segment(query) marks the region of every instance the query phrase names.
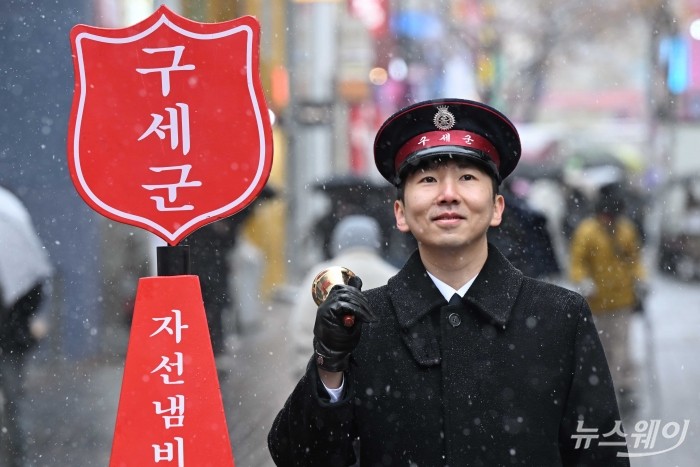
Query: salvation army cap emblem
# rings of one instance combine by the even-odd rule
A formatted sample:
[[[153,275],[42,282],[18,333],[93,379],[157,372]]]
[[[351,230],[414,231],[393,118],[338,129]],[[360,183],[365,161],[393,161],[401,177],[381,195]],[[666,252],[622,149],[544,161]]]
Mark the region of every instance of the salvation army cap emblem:
[[[259,76],[259,24],[252,16],[219,23],[200,23],[183,18],[162,5],[155,13],[141,23],[122,29],[109,29],[78,25],[71,30],[75,85],[68,139],[68,160],[72,180],[82,198],[95,210],[112,219],[149,230],[173,246],[202,225],[238,213],[260,194],[269,177],[272,161],[272,134],[270,120]]]
[[[437,108],[438,110],[434,117],[433,121],[437,129],[442,130],[448,130],[454,127],[455,123],[455,118],[453,114],[448,110],[448,106],[438,106]]]

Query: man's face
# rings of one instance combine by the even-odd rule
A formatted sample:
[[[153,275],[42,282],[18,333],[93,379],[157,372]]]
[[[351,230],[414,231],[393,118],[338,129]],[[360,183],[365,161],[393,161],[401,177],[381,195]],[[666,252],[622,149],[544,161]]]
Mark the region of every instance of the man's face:
[[[408,175],[405,181],[403,200],[395,201],[394,209],[398,229],[403,232],[412,232],[422,249],[434,249],[457,250],[486,241],[486,232],[489,226],[496,226],[500,224],[505,202],[500,194],[494,197],[491,177],[478,166],[464,161],[448,159],[436,163],[432,163]]]

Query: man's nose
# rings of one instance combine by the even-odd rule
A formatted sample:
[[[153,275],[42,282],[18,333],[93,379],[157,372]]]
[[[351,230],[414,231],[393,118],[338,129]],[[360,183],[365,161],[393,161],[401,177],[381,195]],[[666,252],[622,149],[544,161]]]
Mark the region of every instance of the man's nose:
[[[457,187],[456,182],[450,179],[446,179],[442,181],[441,180],[440,185],[439,202],[444,203],[450,203],[454,202],[458,200],[457,191]]]

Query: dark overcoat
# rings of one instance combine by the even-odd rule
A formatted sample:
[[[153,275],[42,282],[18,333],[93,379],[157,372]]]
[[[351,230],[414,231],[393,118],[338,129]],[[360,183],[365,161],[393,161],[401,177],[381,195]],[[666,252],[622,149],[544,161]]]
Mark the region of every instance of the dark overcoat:
[[[364,327],[362,337],[354,355],[354,363],[345,375],[345,396],[332,405],[325,397],[313,363],[309,367],[273,423],[268,442],[274,460],[278,466],[345,466],[354,463],[352,441],[357,440],[361,467],[388,466],[438,467],[519,465],[534,466],[598,466],[629,465],[627,459],[616,454],[627,453],[619,422],[619,415],[608,366],[587,305],[581,296],[560,287],[525,277],[490,245],[487,261],[460,305],[448,305],[426,272],[417,251],[388,285],[365,292],[378,321]]]

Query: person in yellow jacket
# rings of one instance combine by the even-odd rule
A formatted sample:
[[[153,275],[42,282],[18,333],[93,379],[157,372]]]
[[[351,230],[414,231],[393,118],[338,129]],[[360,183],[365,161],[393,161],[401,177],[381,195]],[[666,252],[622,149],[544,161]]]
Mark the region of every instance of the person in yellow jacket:
[[[612,184],[601,189],[595,207],[595,214],[581,222],[573,234],[570,251],[570,279],[589,304],[604,347],[620,402],[621,410],[634,407],[633,391],[635,375],[629,349],[629,330],[632,313],[637,309],[640,297],[646,293],[646,274],[641,253],[641,240],[636,226],[624,213],[624,199],[620,189]]]

